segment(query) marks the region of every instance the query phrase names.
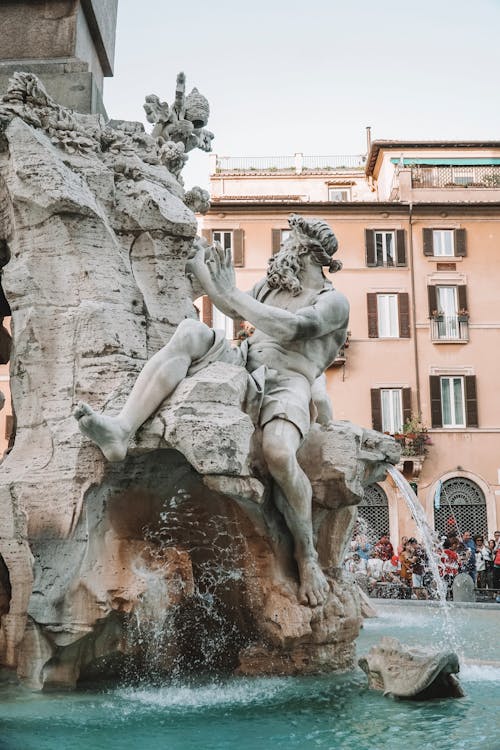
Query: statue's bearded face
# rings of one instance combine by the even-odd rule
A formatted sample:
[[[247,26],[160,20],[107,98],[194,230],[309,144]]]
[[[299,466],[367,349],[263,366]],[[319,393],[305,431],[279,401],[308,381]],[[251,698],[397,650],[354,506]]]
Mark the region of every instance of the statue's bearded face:
[[[295,296],[301,292],[302,286],[300,279],[300,273],[303,268],[303,260],[302,256],[307,252],[307,248],[300,245],[294,237],[293,233],[286,241],[278,253],[269,260],[267,272],[267,283],[272,288],[290,292]]]

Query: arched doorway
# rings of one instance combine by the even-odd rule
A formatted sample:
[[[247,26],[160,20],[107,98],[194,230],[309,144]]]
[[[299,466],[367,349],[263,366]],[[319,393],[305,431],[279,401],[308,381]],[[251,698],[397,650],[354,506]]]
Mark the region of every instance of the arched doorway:
[[[378,539],[384,534],[389,533],[389,511],[387,495],[381,487],[377,484],[366,486],[363,499],[358,506],[358,517],[366,522],[368,527],[373,533],[373,537]]]
[[[466,477],[458,476],[446,479],[442,485],[439,509],[435,508],[434,513],[434,529],[441,534],[446,534],[455,523],[459,532],[469,531],[473,534],[487,534],[488,527],[486,502],[484,494],[480,487],[474,482]]]

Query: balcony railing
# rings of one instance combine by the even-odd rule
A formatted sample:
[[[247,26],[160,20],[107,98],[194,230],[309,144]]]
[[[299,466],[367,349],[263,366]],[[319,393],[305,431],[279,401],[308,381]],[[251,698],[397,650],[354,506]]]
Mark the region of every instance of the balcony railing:
[[[453,166],[416,166],[411,167],[412,188],[444,188],[448,189],[461,188],[495,188],[500,189],[500,166],[485,165],[461,167]]]
[[[431,317],[431,340],[435,342],[437,341],[452,342],[467,342],[469,339],[469,332],[468,317],[456,315],[450,316],[444,316]]]
[[[320,172],[352,169],[357,170],[364,169],[366,159],[365,155],[312,155],[308,156],[301,153],[293,155],[253,157],[231,157],[215,156],[215,172],[290,172],[298,174],[311,171]]]

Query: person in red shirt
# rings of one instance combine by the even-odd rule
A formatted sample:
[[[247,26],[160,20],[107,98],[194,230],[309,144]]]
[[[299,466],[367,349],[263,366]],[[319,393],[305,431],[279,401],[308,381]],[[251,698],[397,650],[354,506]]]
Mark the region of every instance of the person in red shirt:
[[[450,591],[453,583],[454,577],[458,574],[460,565],[459,557],[456,550],[457,542],[449,539],[446,539],[443,544],[443,550],[441,556],[441,574],[446,582],[448,587],[448,591]]]
[[[392,545],[387,534],[383,534],[379,540],[376,544],[374,550],[382,560],[386,561],[391,559],[394,554],[393,546]]]

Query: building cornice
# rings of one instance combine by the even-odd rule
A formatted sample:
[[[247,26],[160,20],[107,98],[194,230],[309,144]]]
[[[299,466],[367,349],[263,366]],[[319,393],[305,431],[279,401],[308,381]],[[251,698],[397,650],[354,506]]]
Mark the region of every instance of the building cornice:
[[[365,171],[367,176],[373,175],[373,173],[379,154],[381,150],[392,150],[397,149],[404,151],[415,149],[445,149],[449,150],[462,149],[500,149],[500,141],[490,141],[486,140],[472,141],[421,141],[377,140],[372,142],[367,158]]]
[[[444,219],[451,216],[476,215],[500,217],[500,202],[481,202],[471,203],[429,202],[423,203],[364,201],[334,203],[330,202],[308,202],[275,200],[262,202],[237,200],[233,201],[215,200],[206,216],[213,216],[222,213],[239,213],[269,215],[278,211],[293,212],[299,212],[304,215],[320,215],[324,216],[351,215],[381,215],[418,216],[438,215]]]

